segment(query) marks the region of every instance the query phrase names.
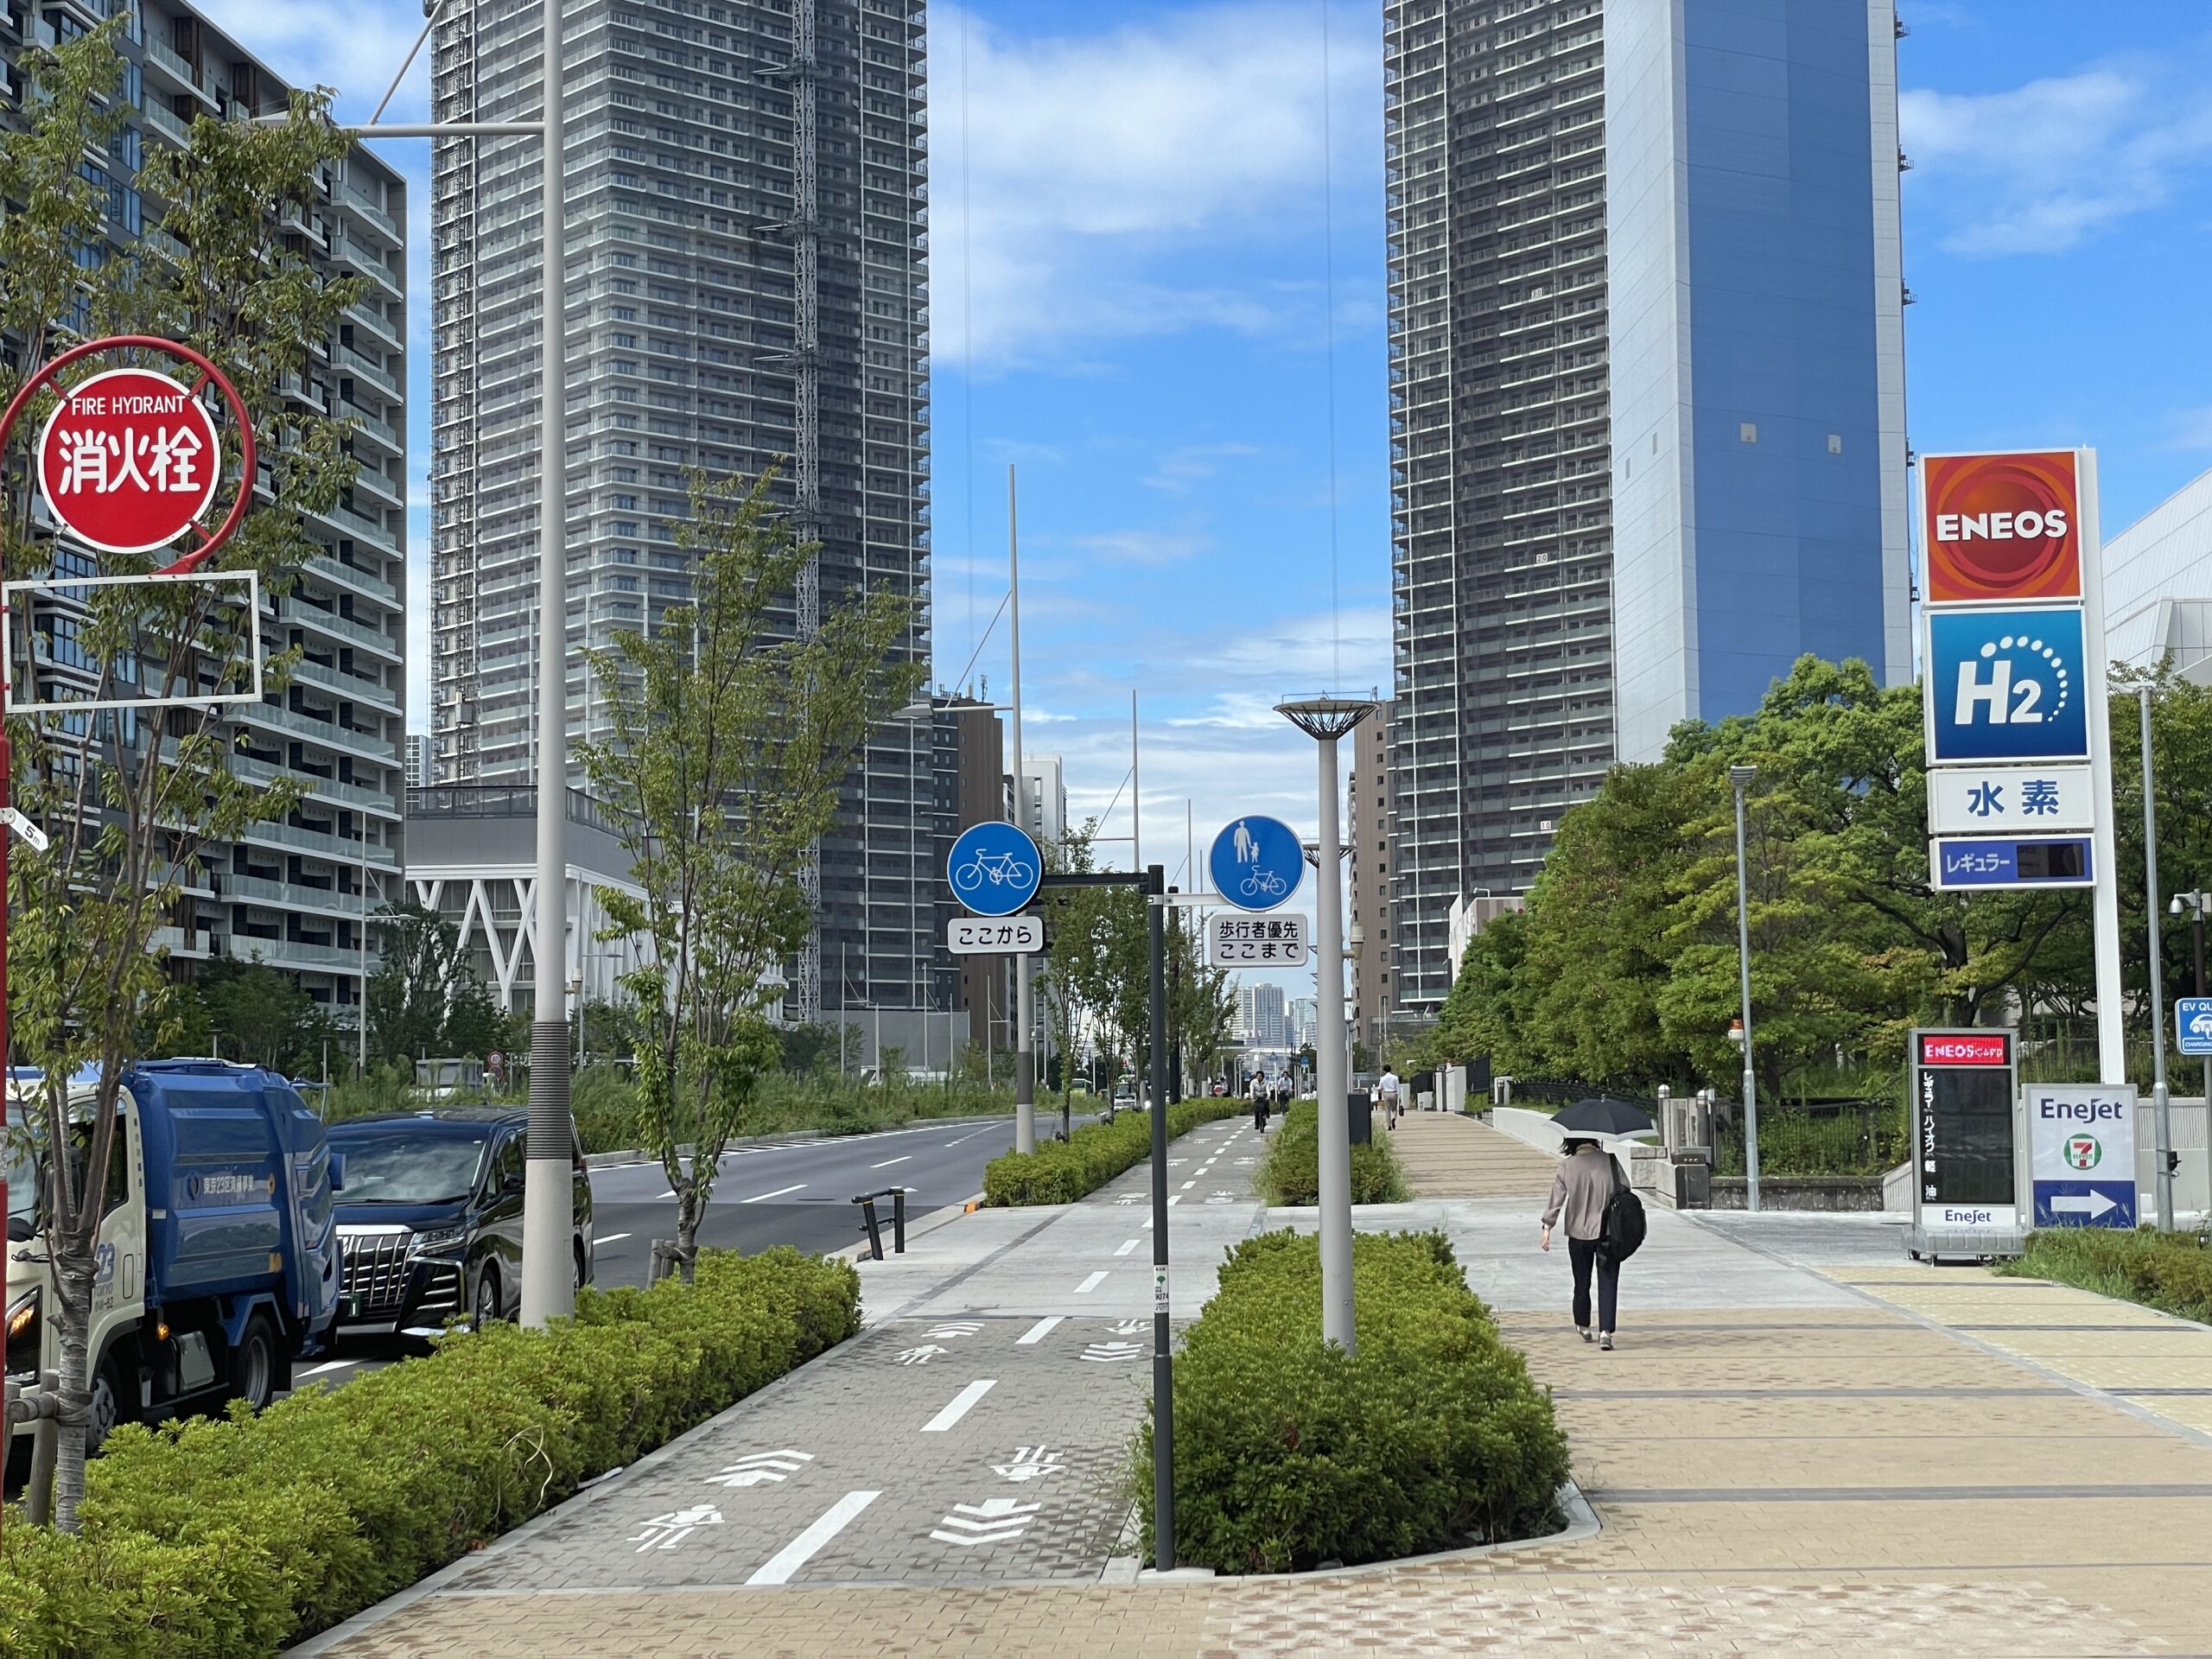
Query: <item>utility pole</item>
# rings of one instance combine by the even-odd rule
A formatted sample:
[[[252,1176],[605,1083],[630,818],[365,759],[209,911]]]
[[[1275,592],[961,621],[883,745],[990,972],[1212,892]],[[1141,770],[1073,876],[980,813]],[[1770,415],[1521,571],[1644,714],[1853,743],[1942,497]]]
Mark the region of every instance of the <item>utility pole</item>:
[[[1015,469],[1010,463],[1007,469],[1010,636],[1012,685],[1009,733],[1013,776],[1012,811],[1014,826],[1027,834],[1021,721],[1021,678]],[[1014,957],[1016,1037],[1015,1079],[1015,1152],[1026,1154],[1036,1151],[1033,984],[1027,955]]]
[[[1164,918],[1166,907],[1163,870],[1155,865],[1146,869],[1152,1091],[1150,1125],[1153,1230],[1154,1355],[1154,1360],[1155,1568],[1165,1572],[1174,1566],[1173,1411],[1167,1182],[1167,1116],[1166,1003],[1164,965]]]
[[[2175,1224],[2174,1168],[2164,1034],[2166,1015],[2163,994],[2159,910],[2156,901],[2158,881],[2154,759],[2152,754],[2152,688],[2146,684],[2138,687],[2144,804],[2150,1007],[2153,1039],[2153,1108],[2157,1142],[2156,1188],[2159,1232],[2172,1232]]]
[[[1746,866],[1745,861],[1745,791],[1756,776],[1755,766],[1732,766],[1727,772],[1734,792],[1738,912],[1740,1014],[1743,1064],[1742,1085],[1745,1116],[1747,1212],[1759,1211],[1759,1164],[1749,955]]]

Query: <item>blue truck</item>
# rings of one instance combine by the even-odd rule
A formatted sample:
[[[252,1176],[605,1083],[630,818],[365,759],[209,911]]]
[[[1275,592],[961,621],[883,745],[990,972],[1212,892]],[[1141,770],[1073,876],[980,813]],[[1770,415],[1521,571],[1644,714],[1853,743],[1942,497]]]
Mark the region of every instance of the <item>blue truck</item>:
[[[325,1340],[340,1308],[340,1265],[332,1195],[343,1173],[328,1152],[322,1121],[284,1078],[267,1071],[211,1059],[137,1062],[124,1072],[118,1103],[120,1118],[105,1185],[107,1211],[99,1230],[90,1344],[92,1394],[88,1442],[95,1446],[118,1422],[159,1421],[241,1397],[258,1408],[290,1384],[292,1362]],[[6,1368],[11,1378],[60,1366],[54,1294],[37,1161],[21,1133],[10,1135]],[[18,1072],[10,1080],[10,1128],[39,1123],[35,1084]],[[93,1095],[91,1078],[73,1084],[79,1158]]]

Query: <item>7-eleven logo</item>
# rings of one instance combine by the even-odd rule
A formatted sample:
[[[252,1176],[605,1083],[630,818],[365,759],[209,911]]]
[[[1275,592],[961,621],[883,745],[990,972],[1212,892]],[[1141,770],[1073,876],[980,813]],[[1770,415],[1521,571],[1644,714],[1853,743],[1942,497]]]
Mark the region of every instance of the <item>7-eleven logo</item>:
[[[2102,1153],[2101,1145],[2094,1135],[2084,1133],[2069,1136],[2065,1143],[2063,1154],[2068,1165],[2076,1170],[2086,1171],[2093,1168],[2101,1162]]]

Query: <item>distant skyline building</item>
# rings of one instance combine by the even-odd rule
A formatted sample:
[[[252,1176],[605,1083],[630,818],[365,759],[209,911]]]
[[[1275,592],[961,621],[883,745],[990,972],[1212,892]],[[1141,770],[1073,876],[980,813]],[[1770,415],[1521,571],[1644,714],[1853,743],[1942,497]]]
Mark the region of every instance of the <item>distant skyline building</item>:
[[[1062,759],[1058,755],[1025,753],[1021,762],[1026,784],[1022,796],[1027,821],[1022,826],[1042,844],[1057,844],[1065,841],[1068,832],[1068,808]]]
[[[1804,5],[1776,0],[1385,0],[1385,73],[1393,490],[1394,714],[1390,728],[1395,1004],[1433,1012],[1452,984],[1448,918],[1462,896],[1525,893],[1567,809],[1593,794],[1614,761],[1655,760],[1676,721],[1748,712],[1801,653],[1864,658],[1892,683],[1911,674],[1893,13],[1886,0]]]
[[[1390,704],[1354,729],[1351,761],[1345,782],[1344,840],[1351,848],[1349,874],[1351,904],[1347,922],[1347,939],[1354,951],[1350,1016],[1354,1041],[1373,1047],[1381,1042],[1395,1000],[1391,890],[1388,750]]]
[[[1290,1046],[1284,988],[1270,982],[1243,985],[1238,988],[1238,1028],[1241,1043],[1248,1048],[1285,1049]]]
[[[1318,1031],[1318,1001],[1312,998],[1295,998],[1287,1002],[1286,1016],[1288,1046],[1297,1049],[1316,1046]]]
[[[747,480],[772,467],[792,528],[819,545],[779,627],[804,636],[839,601],[865,587],[911,595],[920,609],[899,655],[928,660],[926,255],[924,10],[904,0],[567,0],[567,168],[568,725],[571,738],[608,734],[581,652],[654,626],[692,596],[689,557],[674,544],[669,521],[687,518],[690,472]],[[540,163],[535,137],[445,139],[434,146],[433,765],[438,784],[534,783],[538,517]],[[785,1016],[817,1020],[826,1007],[925,1007],[937,948],[928,722],[906,719],[878,726],[849,783],[842,821],[819,845],[817,925],[793,966]],[[467,3],[442,9],[433,44],[433,117],[441,121],[536,120],[541,106],[540,16],[534,5]]]

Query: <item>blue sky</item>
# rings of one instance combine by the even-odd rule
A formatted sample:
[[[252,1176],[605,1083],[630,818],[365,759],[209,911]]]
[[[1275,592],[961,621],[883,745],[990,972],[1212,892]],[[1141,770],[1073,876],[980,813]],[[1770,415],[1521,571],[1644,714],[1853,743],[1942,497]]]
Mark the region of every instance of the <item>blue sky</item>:
[[[1199,842],[1236,811],[1271,811],[1312,832],[1313,750],[1269,709],[1285,692],[1388,686],[1388,527],[1379,5],[978,0],[931,7],[935,620],[938,677],[1007,683],[1006,629],[982,638],[1005,588],[1007,467],[1020,475],[1028,745],[1063,754],[1078,818],[1121,795],[1107,834],[1128,833],[1128,691],[1140,691],[1147,856],[1180,863],[1187,802]],[[2132,0],[2086,11],[2077,0],[1900,0],[1904,145],[1910,431],[1919,450],[2086,442],[2099,447],[2107,537],[2212,463],[2212,339],[2204,325],[2212,242],[2212,10],[2196,0]],[[421,23],[415,0],[202,0],[282,72],[340,86],[342,112],[366,113]],[[417,304],[414,395],[417,500],[427,435],[428,308]],[[426,188],[417,191],[413,292],[427,294]],[[394,111],[422,114],[425,73],[419,63]],[[428,147],[395,144],[388,153],[421,181]],[[417,593],[424,591],[423,510],[416,508]]]

